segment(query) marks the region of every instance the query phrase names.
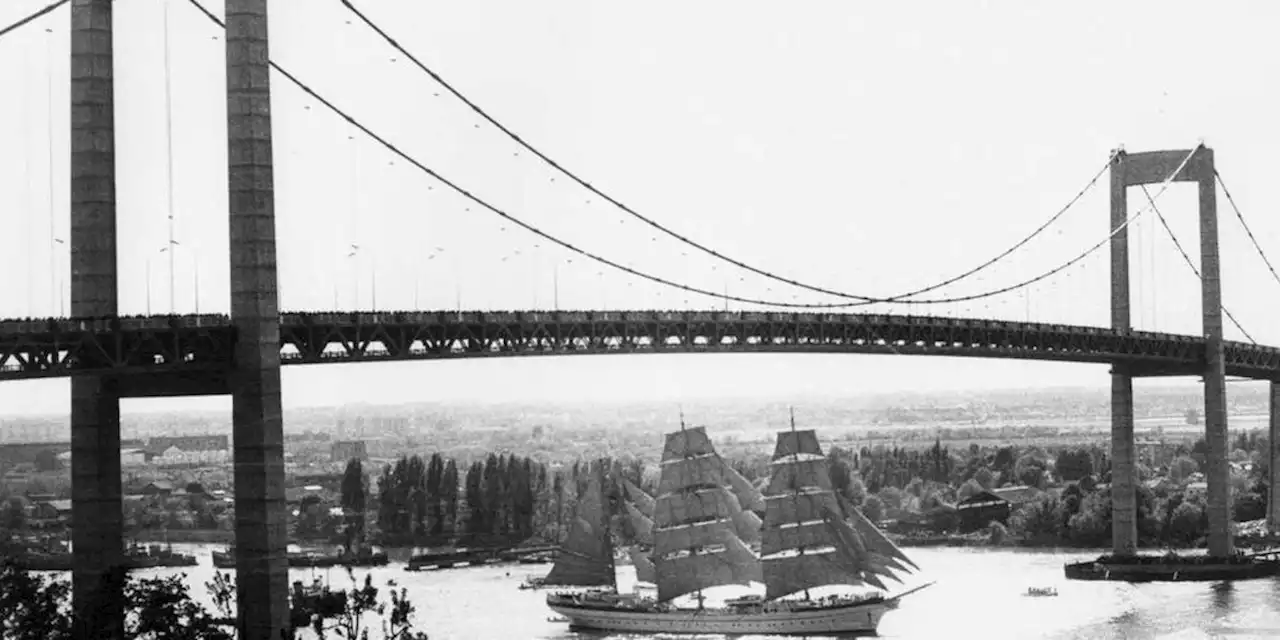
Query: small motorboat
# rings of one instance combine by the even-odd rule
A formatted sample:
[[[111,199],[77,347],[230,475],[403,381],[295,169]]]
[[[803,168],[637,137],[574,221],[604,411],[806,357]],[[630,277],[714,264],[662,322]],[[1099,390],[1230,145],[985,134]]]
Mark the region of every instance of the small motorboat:
[[[569,622],[568,618],[556,616],[547,617],[547,622],[556,623],[562,623]]]
[[[1028,588],[1024,595],[1030,597],[1053,597],[1058,596],[1058,590],[1054,587],[1028,587]]]

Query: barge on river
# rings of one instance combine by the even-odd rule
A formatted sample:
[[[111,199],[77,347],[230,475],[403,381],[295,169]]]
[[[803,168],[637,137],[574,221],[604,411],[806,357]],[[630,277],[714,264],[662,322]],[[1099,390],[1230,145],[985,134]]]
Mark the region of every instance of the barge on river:
[[[1280,559],[1273,553],[1247,555],[1241,552],[1228,557],[1186,556],[1171,553],[1160,556],[1120,556],[1104,555],[1095,560],[1068,564],[1064,566],[1065,578],[1073,580],[1139,582],[1179,582],[1249,580],[1280,575]]]

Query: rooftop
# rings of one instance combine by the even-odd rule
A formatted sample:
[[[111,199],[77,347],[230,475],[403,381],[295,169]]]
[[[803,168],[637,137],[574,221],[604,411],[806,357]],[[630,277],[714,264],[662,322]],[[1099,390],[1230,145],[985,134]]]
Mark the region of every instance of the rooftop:
[[[1025,486],[1011,486],[991,490],[992,494],[1005,500],[1015,505],[1026,503],[1036,499],[1041,494],[1040,490],[1033,487]]]

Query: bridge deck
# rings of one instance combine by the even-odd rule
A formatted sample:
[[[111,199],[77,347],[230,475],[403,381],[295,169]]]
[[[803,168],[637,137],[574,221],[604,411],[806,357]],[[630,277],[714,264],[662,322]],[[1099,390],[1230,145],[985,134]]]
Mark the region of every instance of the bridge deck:
[[[1136,375],[1196,375],[1203,369],[1204,339],[1176,334],[967,318],[862,314],[639,310],[635,311],[389,312],[317,312],[281,314],[281,363],[296,364],[541,355],[706,352],[881,353],[1027,359],[1103,363],[1126,367]],[[171,379],[222,376],[230,367],[235,331],[227,315],[151,316],[96,319],[0,320],[0,380],[66,376],[79,372]],[[1228,375],[1280,381],[1280,349],[1230,341],[1226,349]],[[171,393],[184,392],[178,384]]]

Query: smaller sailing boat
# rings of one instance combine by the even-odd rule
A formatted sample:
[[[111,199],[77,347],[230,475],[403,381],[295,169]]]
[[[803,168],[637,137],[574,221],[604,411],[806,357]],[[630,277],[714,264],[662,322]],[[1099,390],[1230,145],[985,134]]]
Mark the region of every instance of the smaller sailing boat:
[[[561,546],[551,571],[543,578],[531,577],[519,585],[520,589],[536,589],[553,586],[566,587],[588,587],[616,589],[616,574],[609,516],[604,493],[603,468],[590,475],[586,489],[579,498],[567,538]]]

